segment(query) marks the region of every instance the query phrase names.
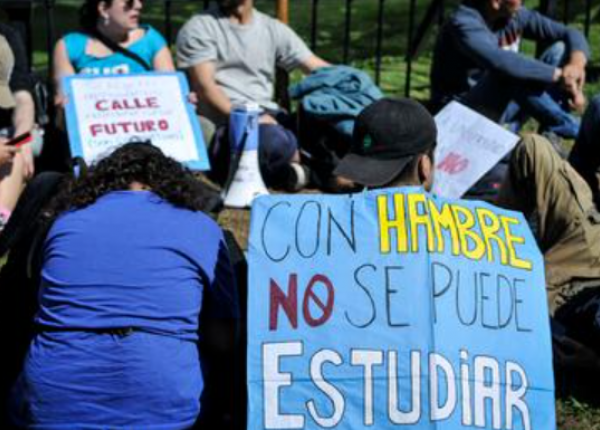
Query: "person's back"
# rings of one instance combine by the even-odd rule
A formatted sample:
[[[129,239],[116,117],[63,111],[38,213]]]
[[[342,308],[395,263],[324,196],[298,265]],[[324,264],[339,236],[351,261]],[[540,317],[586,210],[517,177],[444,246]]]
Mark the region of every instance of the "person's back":
[[[13,419],[18,425],[60,428],[190,428],[199,415],[203,381],[198,351],[199,320],[204,298],[227,296],[223,301],[229,305],[223,317],[236,316],[232,293],[233,283],[222,231],[207,215],[174,204],[150,190],[124,189],[104,193],[91,204],[62,214],[54,223],[46,239],[39,300],[40,308],[35,320],[37,333],[30,347],[23,371],[14,388],[12,410]],[[185,195],[186,191],[178,188],[180,194]]]

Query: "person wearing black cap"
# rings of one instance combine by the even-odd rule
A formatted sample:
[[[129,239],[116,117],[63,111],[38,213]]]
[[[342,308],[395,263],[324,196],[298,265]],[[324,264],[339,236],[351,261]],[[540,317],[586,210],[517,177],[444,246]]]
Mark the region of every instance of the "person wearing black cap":
[[[498,206],[521,212],[529,219],[534,213],[537,220],[536,239],[541,250],[544,254],[549,308],[555,324],[564,326],[563,331],[555,334],[555,348],[574,350],[568,366],[581,366],[581,357],[594,357],[600,370],[600,214],[594,204],[591,189],[570,164],[561,158],[543,136],[529,135],[524,137],[512,154],[507,176],[501,188],[496,202]],[[434,175],[434,156],[437,134],[434,120],[423,106],[414,101],[405,99],[381,99],[365,109],[357,118],[351,150],[340,162],[334,173],[368,188],[379,188],[406,185],[421,185],[427,191],[431,191]]]
[[[600,287],[600,214],[594,204],[591,189],[580,175],[548,145],[545,138],[535,135],[529,135],[523,138],[512,154],[507,176],[501,187],[496,202],[498,206],[521,212],[527,217],[536,212],[538,219],[536,235],[538,243],[545,256],[550,309],[552,313],[566,303],[577,280],[597,280]],[[429,192],[433,184],[434,172],[433,154],[436,144],[437,132],[434,120],[423,106],[413,100],[388,98],[375,102],[359,115],[355,128],[351,150],[340,162],[335,173],[365,187],[378,188],[402,185],[420,185]]]
[[[355,183],[370,188],[377,188],[401,185],[421,185],[428,191],[432,189],[434,173],[434,152],[437,141],[437,130],[434,120],[427,110],[418,102],[408,99],[384,98],[372,104],[363,110],[356,121],[351,149],[338,165],[333,173]]]

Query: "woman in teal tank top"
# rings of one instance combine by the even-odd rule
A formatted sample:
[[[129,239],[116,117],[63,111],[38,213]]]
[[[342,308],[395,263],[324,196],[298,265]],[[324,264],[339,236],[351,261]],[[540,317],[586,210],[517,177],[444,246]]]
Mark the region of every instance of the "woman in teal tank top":
[[[147,71],[146,67],[140,62],[108,47],[99,39],[106,39],[135,54],[145,62],[150,69],[158,71],[175,71],[173,61],[165,40],[155,29],[148,25],[140,25],[139,21],[142,8],[142,0],[86,0],[81,9],[81,31],[68,34],[57,43],[54,53],[54,79],[58,89],[56,103],[63,106],[64,98],[60,89],[61,79],[65,76],[78,73],[103,74],[141,73]]]

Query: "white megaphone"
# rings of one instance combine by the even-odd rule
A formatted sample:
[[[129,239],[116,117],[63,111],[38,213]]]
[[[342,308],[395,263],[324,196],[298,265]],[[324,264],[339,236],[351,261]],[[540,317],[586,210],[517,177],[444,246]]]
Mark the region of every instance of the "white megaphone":
[[[231,147],[231,160],[228,178],[224,188],[224,206],[232,208],[246,208],[250,206],[254,198],[260,195],[269,194],[261,175],[260,170],[258,156],[259,128],[259,114],[260,110],[257,104],[238,105],[232,109],[229,126],[229,139]]]

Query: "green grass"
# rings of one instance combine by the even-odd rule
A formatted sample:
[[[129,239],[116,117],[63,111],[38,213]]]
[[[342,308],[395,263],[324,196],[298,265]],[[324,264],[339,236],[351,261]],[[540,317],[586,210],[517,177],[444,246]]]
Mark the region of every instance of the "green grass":
[[[381,84],[383,91],[391,95],[404,95],[406,65],[404,60],[407,45],[408,13],[409,0],[385,0],[382,53]],[[350,35],[350,64],[360,68],[375,76],[375,57],[377,22],[379,0],[353,0],[352,23]],[[320,0],[319,5],[317,42],[316,53],[334,63],[342,63],[345,19],[345,0]],[[437,31],[436,25],[425,39],[420,55],[413,66],[411,96],[421,99],[429,98],[429,70],[431,63],[431,50]],[[46,46],[46,18],[42,6],[37,6],[34,11],[34,66],[43,73],[47,66],[48,56]],[[290,0],[290,24],[306,41],[310,40],[312,8],[310,0]],[[56,0],[56,35],[60,36],[76,27],[79,0]],[[202,1],[180,1],[173,1],[172,11],[173,37],[189,17],[201,8]],[[600,66],[600,4],[596,2],[593,12],[592,29],[590,35],[593,58],[592,65],[597,71]],[[164,33],[164,9],[160,1],[148,0],[143,18]],[[573,2],[569,19],[575,27],[582,29],[584,19],[583,2]],[[257,0],[258,7],[269,14],[274,12],[275,0]],[[417,0],[417,23],[422,19],[429,1]],[[587,86],[586,92],[590,95],[600,93],[600,82],[596,79]],[[447,2],[447,11],[451,11],[457,0],[451,0]],[[523,48],[527,52],[533,52],[533,45],[525,43]],[[538,3],[527,0],[528,5],[532,7]],[[558,11],[564,10],[559,3]]]
[[[407,44],[408,10],[409,0],[386,0],[382,51],[381,86],[384,92],[390,95],[403,95],[406,75],[405,53]],[[375,76],[375,52],[378,8],[379,2],[375,0],[354,0],[350,38],[350,64],[362,69]],[[344,0],[320,0],[319,5],[319,26],[316,53],[331,62],[340,63],[343,58],[345,4]],[[600,430],[600,409],[588,406],[574,399],[557,400],[558,425],[561,430]],[[431,50],[437,31],[437,26],[429,34],[413,67],[411,96],[425,101],[429,96],[429,71],[431,63]],[[47,70],[48,54],[46,48],[46,20],[43,8],[37,6],[34,10],[34,67],[43,73]],[[311,4],[310,0],[290,0],[290,24],[306,41],[310,40]],[[55,13],[57,37],[76,28],[78,0],[57,0]],[[201,7],[201,1],[173,1],[173,37],[188,18]],[[594,2],[592,27],[590,34],[590,45],[592,49],[592,69],[600,69],[600,2]],[[145,20],[164,33],[164,10],[160,2],[147,0],[144,15]],[[568,20],[577,28],[583,29],[583,1],[573,2]],[[258,7],[269,14],[274,12],[275,0],[256,0]],[[587,96],[600,93],[600,83],[597,78],[586,87]],[[417,23],[421,20],[429,1],[417,0]],[[533,44],[524,44],[524,51],[531,53],[535,50]],[[446,2],[448,12],[456,4],[456,0]],[[539,3],[527,0],[526,4],[532,8]],[[292,75],[292,81],[299,79],[299,75]],[[558,11],[563,11],[563,6],[559,2]],[[0,267],[5,263],[0,258]]]

